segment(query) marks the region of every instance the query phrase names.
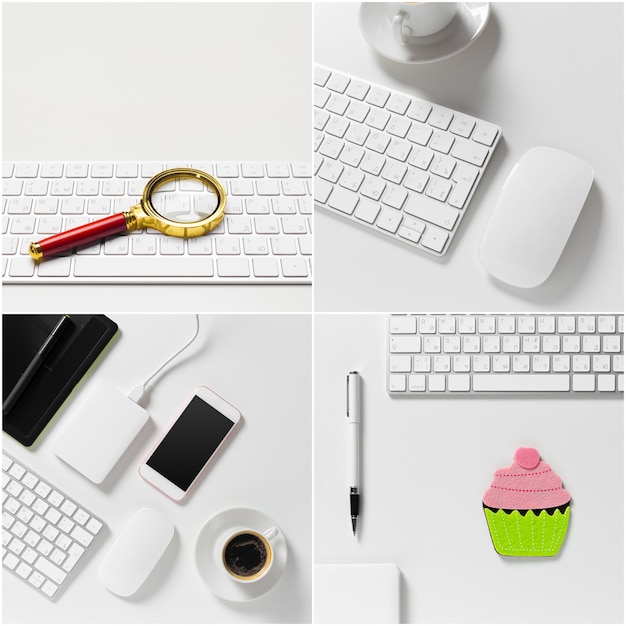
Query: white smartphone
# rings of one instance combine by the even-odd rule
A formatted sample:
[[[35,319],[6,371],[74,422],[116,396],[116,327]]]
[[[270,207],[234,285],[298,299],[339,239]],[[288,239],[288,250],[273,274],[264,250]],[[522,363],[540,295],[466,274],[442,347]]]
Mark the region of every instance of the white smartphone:
[[[155,445],[139,469],[140,475],[148,482],[175,501],[181,501],[187,495],[211,460],[224,444],[242,418],[238,410],[206,387],[199,387],[179,415]]]

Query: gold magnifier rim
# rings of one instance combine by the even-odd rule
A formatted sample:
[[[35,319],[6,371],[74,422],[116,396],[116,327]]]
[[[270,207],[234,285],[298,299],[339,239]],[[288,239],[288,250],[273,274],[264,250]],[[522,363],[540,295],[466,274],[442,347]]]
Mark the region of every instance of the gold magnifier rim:
[[[140,205],[132,209],[140,208],[144,215],[137,216],[139,223],[138,228],[152,227],[166,234],[181,237],[193,237],[205,234],[216,228],[223,221],[227,195],[225,189],[218,179],[208,173],[198,169],[190,168],[171,168],[158,173],[149,180],[144,189]],[[169,219],[159,213],[152,204],[151,199],[152,194],[158,186],[172,179],[183,178],[199,180],[205,185],[214,190],[218,201],[215,211],[209,216],[195,222],[177,222]]]

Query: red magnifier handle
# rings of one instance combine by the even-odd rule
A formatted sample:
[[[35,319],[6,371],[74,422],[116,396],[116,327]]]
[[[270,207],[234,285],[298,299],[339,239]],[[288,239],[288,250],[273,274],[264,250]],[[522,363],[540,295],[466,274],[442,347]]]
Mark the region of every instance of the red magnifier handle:
[[[30,243],[29,252],[32,257],[37,260],[45,257],[57,255],[77,247],[85,245],[112,235],[124,233],[128,230],[126,213],[119,213],[102,219],[49,237],[39,242]]]

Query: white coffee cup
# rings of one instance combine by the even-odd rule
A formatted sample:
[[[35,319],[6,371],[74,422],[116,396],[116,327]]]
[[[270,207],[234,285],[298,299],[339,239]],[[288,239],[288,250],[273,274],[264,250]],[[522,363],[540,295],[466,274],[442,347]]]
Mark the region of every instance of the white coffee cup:
[[[411,37],[423,37],[439,32],[451,22],[457,12],[457,3],[449,2],[431,2],[395,2],[385,3],[387,15],[391,22],[393,34],[396,41],[401,44],[411,43]]]
[[[269,573],[273,565],[274,557],[271,541],[279,533],[278,528],[272,526],[263,532],[241,527],[236,529],[232,529],[226,534],[226,538],[220,544],[219,560],[229,577],[239,583],[247,584],[261,580]]]

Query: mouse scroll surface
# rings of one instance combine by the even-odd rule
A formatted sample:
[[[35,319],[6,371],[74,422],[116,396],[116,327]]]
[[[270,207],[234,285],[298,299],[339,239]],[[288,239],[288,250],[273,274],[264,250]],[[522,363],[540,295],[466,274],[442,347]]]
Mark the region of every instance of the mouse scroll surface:
[[[136,513],[117,539],[101,566],[99,574],[101,581],[108,590],[122,597],[128,597],[137,592],[159,561],[172,540],[174,533],[174,525],[156,509],[145,507]]]
[[[542,147],[533,149],[526,153],[510,174],[503,188],[500,198],[484,233],[479,252],[481,263],[492,276],[513,286],[524,288],[537,287],[547,279],[556,265],[572,231],[593,182],[593,170],[585,161],[564,151]]]

